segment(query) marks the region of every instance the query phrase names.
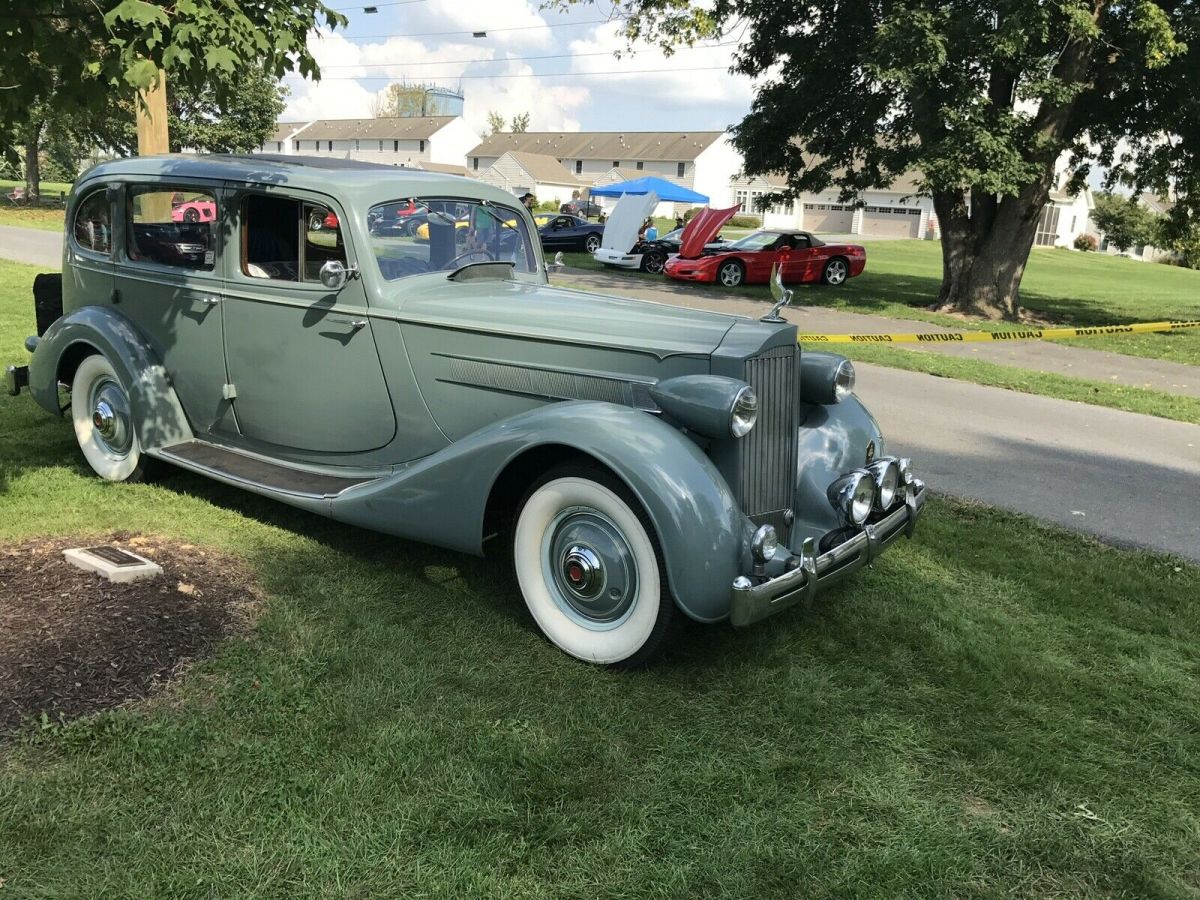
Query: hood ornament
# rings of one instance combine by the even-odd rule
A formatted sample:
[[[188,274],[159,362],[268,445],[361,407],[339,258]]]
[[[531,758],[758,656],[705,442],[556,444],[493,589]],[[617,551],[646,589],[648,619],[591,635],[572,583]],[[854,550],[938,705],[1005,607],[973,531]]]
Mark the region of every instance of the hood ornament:
[[[769,282],[772,297],[776,302],[769,312],[758,320],[767,323],[783,323],[787,321],[780,315],[780,310],[789,305],[793,295],[793,291],[784,287],[779,263],[774,263]]]

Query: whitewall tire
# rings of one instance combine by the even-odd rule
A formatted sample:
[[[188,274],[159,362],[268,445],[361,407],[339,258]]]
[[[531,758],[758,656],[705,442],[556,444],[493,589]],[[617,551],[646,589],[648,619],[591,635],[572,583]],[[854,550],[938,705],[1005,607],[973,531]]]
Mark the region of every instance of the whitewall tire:
[[[104,356],[97,354],[85,358],[76,371],[71,388],[71,412],[76,438],[83,455],[95,473],[105,480],[118,482],[142,480],[143,461],[128,393],[112,366]]]
[[[603,471],[577,468],[555,470],[536,483],[526,496],[516,517],[513,538],[513,557],[517,580],[531,615],[546,637],[564,652],[590,663],[628,667],[643,663],[655,652],[672,618],[674,603],[668,588],[657,539],[638,503],[626,487]]]

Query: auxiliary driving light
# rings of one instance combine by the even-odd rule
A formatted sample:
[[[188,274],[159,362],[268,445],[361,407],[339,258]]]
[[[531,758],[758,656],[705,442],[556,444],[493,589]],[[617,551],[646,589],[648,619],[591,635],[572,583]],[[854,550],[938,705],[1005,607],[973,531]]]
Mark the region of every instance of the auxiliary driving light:
[[[899,458],[898,464],[901,480],[904,485],[912,485],[914,478],[911,466],[911,458]]]
[[[876,489],[871,473],[860,469],[847,474],[835,481],[829,488],[827,494],[829,500],[848,525],[862,525],[868,518],[875,500]]]
[[[872,477],[876,490],[876,496],[877,508],[884,512],[894,504],[897,494],[897,490],[901,482],[900,468],[896,460],[888,456],[875,461],[867,467]]]
[[[769,524],[760,526],[753,535],[751,546],[752,554],[756,562],[767,562],[775,556],[779,546],[777,533],[775,528]]]

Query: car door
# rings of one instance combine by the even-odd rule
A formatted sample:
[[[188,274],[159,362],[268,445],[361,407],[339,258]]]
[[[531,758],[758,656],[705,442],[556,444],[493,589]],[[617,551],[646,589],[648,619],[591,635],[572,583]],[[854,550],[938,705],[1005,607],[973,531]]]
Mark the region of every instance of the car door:
[[[568,216],[561,215],[554,218],[542,232],[542,243],[544,247],[560,249],[570,244],[573,240],[571,228],[574,220]]]
[[[226,378],[223,343],[223,286],[219,230],[224,227],[218,202],[219,184],[146,177],[124,182],[118,201],[123,223],[114,265],[116,307],[144,334],[166,371],[195,433],[202,434],[219,428],[227,418],[232,422],[228,401],[223,397]],[[185,215],[185,203],[210,203],[216,214],[206,222]]]
[[[797,283],[811,280],[815,251],[807,235],[803,234],[790,235],[790,246],[785,255],[781,252],[781,264],[784,283]]]
[[[83,189],[83,196],[77,205],[65,239],[66,270],[71,275],[64,283],[64,300],[71,299],[66,308],[109,303],[115,298],[114,283],[115,224],[119,221],[120,186],[103,183]]]
[[[782,235],[780,238],[761,250],[745,254],[747,265],[747,281],[757,283],[765,283],[769,278],[773,266],[782,259],[781,248],[787,244]]]
[[[281,189],[231,189],[228,207],[235,221],[226,268],[225,353],[238,431],[249,442],[300,453],[357,453],[389,444],[396,431],[394,414],[376,346],[361,278],[350,277],[339,289],[327,289],[319,279],[320,266],[333,259],[351,268],[356,260],[352,246],[346,241],[345,213],[324,196]],[[330,228],[327,213],[334,212],[340,225]]]

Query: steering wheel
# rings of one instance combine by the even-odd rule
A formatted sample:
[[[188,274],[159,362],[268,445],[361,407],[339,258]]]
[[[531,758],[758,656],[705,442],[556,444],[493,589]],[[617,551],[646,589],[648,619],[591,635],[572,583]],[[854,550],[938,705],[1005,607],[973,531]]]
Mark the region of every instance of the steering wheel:
[[[487,250],[479,249],[467,251],[456,256],[447,263],[445,268],[455,268],[457,263],[461,260],[465,260],[469,257],[476,256],[484,257],[484,259],[475,261],[490,262],[497,261],[497,257]]]

